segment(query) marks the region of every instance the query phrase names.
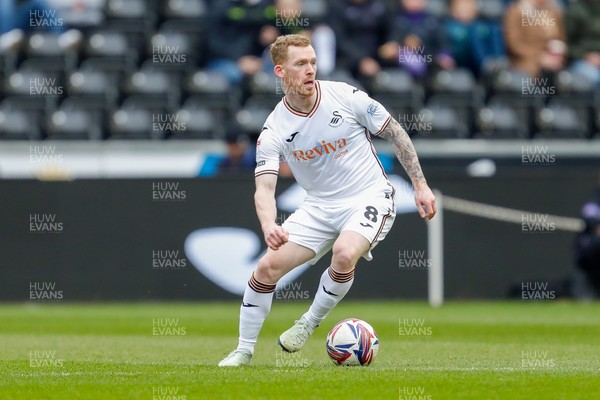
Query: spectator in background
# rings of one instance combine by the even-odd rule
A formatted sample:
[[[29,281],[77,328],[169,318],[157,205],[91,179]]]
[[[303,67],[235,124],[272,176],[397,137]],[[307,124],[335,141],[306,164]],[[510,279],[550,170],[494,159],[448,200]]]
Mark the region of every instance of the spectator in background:
[[[593,287],[597,296],[600,296],[600,189],[595,194],[582,208],[582,214],[585,224],[584,230],[577,235],[575,246],[575,257],[577,265],[586,274],[588,281]]]
[[[219,173],[253,171],[256,165],[255,158],[255,143],[251,143],[250,139],[244,134],[239,133],[241,130],[237,127],[232,127],[226,134],[225,138],[227,149],[226,157],[219,163],[218,168]]]
[[[556,6],[553,0],[517,0],[509,6],[504,19],[504,29],[506,49],[512,67],[516,69],[527,73],[534,77],[549,76],[559,71],[564,67],[566,50],[564,23],[560,9]]]
[[[262,71],[272,75],[274,66],[270,56],[269,46],[279,35],[292,34],[300,34],[309,35],[309,23],[308,19],[302,16],[302,5],[300,0],[275,0],[275,18],[274,23],[277,30],[276,35],[272,38],[268,38],[269,43],[264,47],[261,58],[262,66]]]
[[[455,67],[455,62],[451,55],[441,22],[436,18],[426,12],[427,0],[400,0],[401,9],[393,18],[392,29],[386,44],[380,48],[379,52],[382,58],[397,65],[399,64],[417,78],[423,78],[427,73],[430,65],[445,69],[451,69]]]
[[[600,85],[600,0],[579,0],[578,2],[572,3],[569,7],[565,16],[566,23],[567,39],[570,57],[573,61],[572,68],[574,72],[588,78],[597,85]]]
[[[245,76],[251,76],[260,71],[262,67],[261,57],[263,50],[273,42],[280,33],[274,25],[276,17],[276,9],[271,0],[224,0],[216,2],[212,5],[209,17],[210,25],[210,34],[208,38],[209,56],[211,60],[208,64],[209,69],[222,71],[232,84],[240,84]]]
[[[504,56],[504,47],[501,29],[497,23],[485,21],[479,17],[479,11],[477,0],[452,0],[450,7],[451,15],[445,23],[445,29],[450,45],[452,56],[458,66],[471,69],[476,76],[478,76],[482,68],[483,63],[486,58],[498,58]]]
[[[384,42],[389,30],[389,12],[383,0],[344,0],[332,3],[330,12],[332,27],[336,36],[337,56],[337,64],[343,68],[348,68],[358,79],[372,77],[380,71],[382,66],[378,53],[378,49]]]

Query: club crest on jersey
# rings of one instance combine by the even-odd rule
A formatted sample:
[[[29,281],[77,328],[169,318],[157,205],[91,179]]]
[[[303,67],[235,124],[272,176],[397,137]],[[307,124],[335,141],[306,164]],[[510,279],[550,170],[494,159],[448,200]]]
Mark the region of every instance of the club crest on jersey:
[[[374,102],[373,102],[368,106],[367,110],[367,114],[368,114],[372,117],[374,117],[374,115],[378,108],[378,105]]]
[[[321,145],[313,147],[312,149],[306,150],[293,150],[292,153],[296,161],[311,160],[322,156],[332,154],[336,154],[340,149],[344,148],[347,144],[346,139],[342,138],[331,142],[327,142],[324,140],[321,141]]]
[[[333,116],[331,120],[328,125],[332,127],[339,127],[343,122],[344,121],[342,115],[336,110],[337,111],[333,111]]]

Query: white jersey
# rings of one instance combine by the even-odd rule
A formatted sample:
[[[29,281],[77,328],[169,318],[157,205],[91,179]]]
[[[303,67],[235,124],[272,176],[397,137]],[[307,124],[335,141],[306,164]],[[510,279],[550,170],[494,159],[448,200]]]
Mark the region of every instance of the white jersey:
[[[294,110],[284,98],[277,105],[266,121],[257,143],[255,176],[266,174],[278,174],[280,161],[286,161],[298,184],[306,190],[310,199],[321,200],[340,200],[366,192],[392,189],[368,134],[379,135],[391,120],[391,116],[380,103],[372,99],[365,93],[345,83],[328,81],[316,81],[316,100],[311,112],[305,113]]]

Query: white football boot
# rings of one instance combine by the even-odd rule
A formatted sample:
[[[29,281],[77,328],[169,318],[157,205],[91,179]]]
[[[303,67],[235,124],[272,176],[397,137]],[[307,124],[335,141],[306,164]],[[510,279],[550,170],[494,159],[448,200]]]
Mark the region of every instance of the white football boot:
[[[295,324],[289,329],[281,334],[279,338],[278,343],[282,348],[284,350],[291,353],[299,351],[313,332],[317,326],[315,326],[308,321],[303,315],[299,320],[295,321]]]
[[[219,362],[218,367],[238,367],[242,366],[249,365],[252,357],[252,353],[248,350],[242,349],[237,349],[232,351],[229,355]]]

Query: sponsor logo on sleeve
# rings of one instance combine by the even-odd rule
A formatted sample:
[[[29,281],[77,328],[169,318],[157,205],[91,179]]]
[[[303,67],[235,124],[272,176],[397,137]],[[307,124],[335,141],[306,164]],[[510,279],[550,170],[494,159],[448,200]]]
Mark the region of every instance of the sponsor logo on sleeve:
[[[372,117],[374,117],[374,115],[377,111],[379,107],[375,102],[373,102],[368,106],[367,110],[367,114],[368,114]]]

